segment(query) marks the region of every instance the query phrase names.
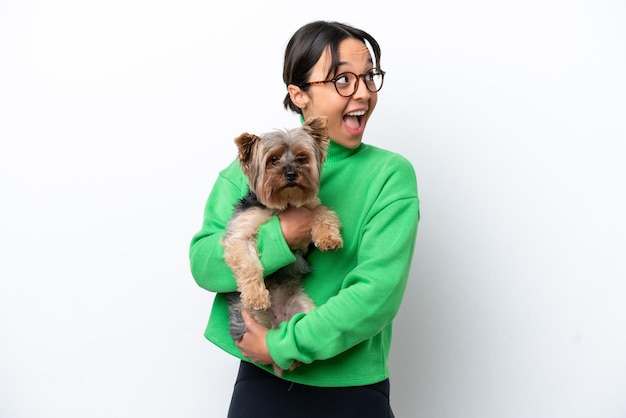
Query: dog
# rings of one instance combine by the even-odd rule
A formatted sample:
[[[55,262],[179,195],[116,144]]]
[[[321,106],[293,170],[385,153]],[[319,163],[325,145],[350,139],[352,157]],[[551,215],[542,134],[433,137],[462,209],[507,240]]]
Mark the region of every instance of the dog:
[[[294,250],[296,261],[265,277],[258,253],[256,238],[260,226],[280,211],[292,206],[312,209],[322,205],[318,195],[321,170],[330,141],[325,117],[314,117],[309,119],[300,127],[289,130],[278,130],[258,136],[253,134],[244,133],[235,139],[238,150],[238,160],[244,174],[248,179],[249,191],[235,206],[233,215],[228,222],[222,241],[225,261],[232,271],[239,290],[227,295],[229,308],[230,334],[235,341],[240,340],[245,332],[245,326],[241,314],[242,309],[249,311],[256,321],[268,328],[273,329],[296,314],[309,312],[316,306],[302,288],[301,277],[312,270],[306,259],[307,250]],[[340,221],[336,213],[329,209],[318,211],[312,224],[312,243],[322,251],[335,251],[343,246]],[[284,371],[274,364],[274,371],[279,377]]]

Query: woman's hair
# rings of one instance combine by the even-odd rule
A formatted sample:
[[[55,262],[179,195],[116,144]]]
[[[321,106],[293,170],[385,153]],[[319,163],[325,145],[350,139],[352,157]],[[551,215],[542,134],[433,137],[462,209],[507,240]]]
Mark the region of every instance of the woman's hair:
[[[366,32],[343,23],[322,21],[316,21],[305,25],[296,31],[286,46],[283,71],[283,79],[286,86],[293,84],[306,91],[311,87],[306,85],[309,80],[312,69],[326,49],[330,47],[331,65],[327,77],[335,74],[339,65],[338,45],[347,38],[354,38],[362,41],[371,48],[374,55],[375,67],[380,68],[380,57],[381,53],[379,45],[375,39]],[[298,114],[302,114],[302,110],[293,103],[288,92],[283,102],[285,109],[289,109]]]

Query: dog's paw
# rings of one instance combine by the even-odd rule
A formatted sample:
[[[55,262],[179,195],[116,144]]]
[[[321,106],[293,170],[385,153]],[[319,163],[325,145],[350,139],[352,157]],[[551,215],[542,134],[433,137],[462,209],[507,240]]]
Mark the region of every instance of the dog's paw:
[[[341,233],[341,226],[337,214],[330,210],[326,210],[317,215],[312,224],[311,234],[314,245],[322,251],[334,251],[343,247],[343,241]]]
[[[281,369],[278,365],[274,364],[273,365],[274,372],[276,376],[280,377],[284,374],[285,370]],[[296,360],[292,364],[288,370],[290,372],[294,370],[299,366],[303,364]]]
[[[289,371],[293,371],[294,370],[299,366],[302,364],[302,363],[297,360],[295,360],[292,364],[289,369]]]
[[[277,377],[282,377],[284,370],[279,367],[278,365],[274,364],[273,363],[273,368],[274,372]]]
[[[343,247],[343,241],[341,235],[337,234],[335,235],[331,235],[325,236],[320,238],[314,242],[315,246],[322,251],[335,251]]]
[[[257,292],[242,294],[241,298],[243,306],[248,309],[255,310],[264,310],[268,309],[271,305],[270,299],[270,295],[268,289],[262,288]]]

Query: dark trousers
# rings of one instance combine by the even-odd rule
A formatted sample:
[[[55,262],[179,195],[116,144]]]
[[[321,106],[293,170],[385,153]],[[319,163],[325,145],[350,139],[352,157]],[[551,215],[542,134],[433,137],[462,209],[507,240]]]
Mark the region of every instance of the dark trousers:
[[[364,386],[340,387],[317,387],[298,384],[281,379],[252,364],[242,361],[239,370],[234,389],[228,414],[228,418],[386,418],[394,418],[389,401],[390,384],[388,379],[378,383]]]

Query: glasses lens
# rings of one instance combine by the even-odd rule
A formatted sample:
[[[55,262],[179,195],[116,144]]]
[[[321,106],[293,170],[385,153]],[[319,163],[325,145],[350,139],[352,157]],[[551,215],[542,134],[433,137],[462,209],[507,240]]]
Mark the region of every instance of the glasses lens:
[[[361,77],[351,72],[347,72],[339,75],[333,80],[337,91],[341,96],[348,97],[352,96],[358,90],[358,79]],[[374,69],[362,75],[364,81],[367,89],[371,92],[377,92],[382,88],[384,77],[384,72],[380,70]]]
[[[344,73],[337,76],[334,83],[336,87],[337,92],[341,95],[347,97],[351,96],[355,91],[355,87],[357,79],[356,75],[352,73]]]
[[[373,70],[365,74],[364,79],[367,87],[369,91],[373,92],[377,92],[382,88],[384,77],[384,73],[378,70]]]

